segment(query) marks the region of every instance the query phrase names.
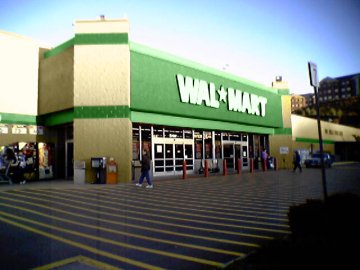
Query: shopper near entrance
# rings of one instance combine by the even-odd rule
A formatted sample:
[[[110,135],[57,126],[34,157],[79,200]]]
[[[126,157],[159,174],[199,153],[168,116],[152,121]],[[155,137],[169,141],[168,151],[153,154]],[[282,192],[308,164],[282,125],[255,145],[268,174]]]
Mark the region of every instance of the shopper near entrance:
[[[301,158],[299,153],[300,152],[296,150],[294,153],[294,161],[293,159],[294,167],[293,172],[296,172],[296,170],[298,167],[301,173],[302,171],[301,162]]]
[[[144,179],[145,178],[146,178],[148,185],[147,184],[146,188],[153,188],[153,185],[150,176],[150,160],[147,151],[143,151],[143,154],[141,162],[141,175],[139,179],[139,182],[135,185],[141,187],[143,187],[142,186]]]
[[[20,166],[21,164],[21,159],[20,161],[13,150],[9,148],[6,148],[5,153],[3,156],[3,160],[6,166],[10,166],[9,171],[8,170],[9,175],[8,175],[14,183],[25,184],[26,182],[23,178],[24,174],[23,169],[24,168]]]
[[[261,154],[261,165],[263,169],[264,170],[265,170],[265,166],[267,165],[268,155],[265,148],[264,148]],[[265,164],[266,162],[266,165]]]

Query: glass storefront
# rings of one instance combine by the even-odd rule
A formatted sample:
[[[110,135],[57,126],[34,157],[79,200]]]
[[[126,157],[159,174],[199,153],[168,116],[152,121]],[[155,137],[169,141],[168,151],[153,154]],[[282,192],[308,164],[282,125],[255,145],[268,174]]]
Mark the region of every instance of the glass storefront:
[[[16,170],[16,181],[20,181],[24,180],[29,181],[40,179],[46,179],[54,177],[53,166],[54,162],[53,155],[53,151],[54,147],[53,144],[44,143],[24,142],[18,142],[10,145],[2,146],[0,148],[0,170],[3,170],[6,165],[6,153],[11,152],[15,161],[16,166],[12,166],[12,170]]]
[[[254,148],[257,155],[259,149],[263,148],[268,139],[266,135],[251,134],[236,132],[227,132],[203,130],[196,130],[185,129],[163,126],[142,125],[133,123],[133,161],[137,161],[141,160],[141,154],[143,150],[147,150],[152,160],[152,172],[154,176],[171,175],[182,174],[184,160],[186,164],[187,173],[192,174],[200,173],[204,166],[204,160],[208,160],[209,170],[219,173],[222,169],[223,160],[226,160],[227,167],[230,172],[237,169],[239,159],[241,160],[242,170],[249,170],[249,158],[254,158]]]

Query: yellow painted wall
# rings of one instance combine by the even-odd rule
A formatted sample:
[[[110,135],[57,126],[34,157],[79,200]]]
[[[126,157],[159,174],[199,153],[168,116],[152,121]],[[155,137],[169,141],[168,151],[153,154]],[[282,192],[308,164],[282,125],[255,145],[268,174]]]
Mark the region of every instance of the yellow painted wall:
[[[30,115],[37,115],[38,109],[37,105],[38,93],[38,61],[40,44],[30,39],[14,34],[0,31],[0,112]]]
[[[128,33],[129,31],[129,23],[127,19],[107,20],[102,20],[98,19],[100,20],[77,20],[75,24],[75,32],[78,33],[85,33],[89,34],[94,33]]]
[[[292,168],[293,164],[292,162],[293,160],[293,150],[294,152],[292,137],[291,135],[270,135],[269,137],[270,151],[270,156],[275,157],[277,160],[279,169],[288,169]],[[288,154],[281,154],[280,151],[280,147],[288,147]]]
[[[77,106],[105,105],[109,106],[116,105],[126,105],[130,106],[130,59],[129,46],[125,45],[81,45],[75,46],[74,87],[74,105]]]
[[[321,121],[322,138],[325,140],[329,140],[337,142],[354,142],[356,141],[354,136],[360,136],[360,129],[352,127],[336,124],[328,122]],[[291,116],[293,128],[292,129],[294,138],[318,139],[318,127],[316,119],[309,118],[296,115]]]
[[[47,58],[41,57],[40,62],[39,95],[39,113],[40,115],[72,108],[74,105],[74,49],[71,47],[62,52],[61,53]]]
[[[292,127],[291,118],[291,96],[287,95],[285,95],[281,97],[282,105],[283,124],[283,127],[286,128],[290,128]]]
[[[113,157],[118,165],[118,182],[126,182],[131,181],[131,165],[132,143],[132,125],[129,119],[75,119],[74,124],[74,160],[85,161],[86,163],[86,182],[92,182],[95,178],[95,171],[91,169],[91,157]]]

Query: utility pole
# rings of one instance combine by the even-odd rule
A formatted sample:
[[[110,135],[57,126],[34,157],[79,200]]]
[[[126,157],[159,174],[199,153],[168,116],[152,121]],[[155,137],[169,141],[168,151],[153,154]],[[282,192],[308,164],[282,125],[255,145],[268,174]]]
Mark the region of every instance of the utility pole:
[[[326,201],[328,197],[327,191],[326,174],[324,161],[323,148],[323,144],[321,126],[319,105],[318,90],[319,85],[317,71],[317,67],[316,63],[308,62],[308,66],[310,81],[310,85],[314,87],[315,101],[316,110],[317,114],[317,120],[318,130],[319,142],[320,154],[321,166],[322,178],[323,192],[324,200]]]

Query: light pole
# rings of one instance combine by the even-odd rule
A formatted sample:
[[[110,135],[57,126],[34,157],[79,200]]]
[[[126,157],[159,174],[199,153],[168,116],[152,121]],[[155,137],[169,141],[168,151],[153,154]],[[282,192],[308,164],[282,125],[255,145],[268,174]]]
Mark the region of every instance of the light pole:
[[[321,127],[320,114],[319,104],[318,91],[318,85],[319,87],[317,72],[317,67],[316,63],[308,62],[308,67],[310,80],[310,84],[314,87],[315,100],[315,104],[317,115],[318,134],[319,138],[320,157],[321,165],[322,178],[323,192],[324,200],[326,201],[328,197],[327,192],[326,174],[324,161],[323,148],[323,144]]]

